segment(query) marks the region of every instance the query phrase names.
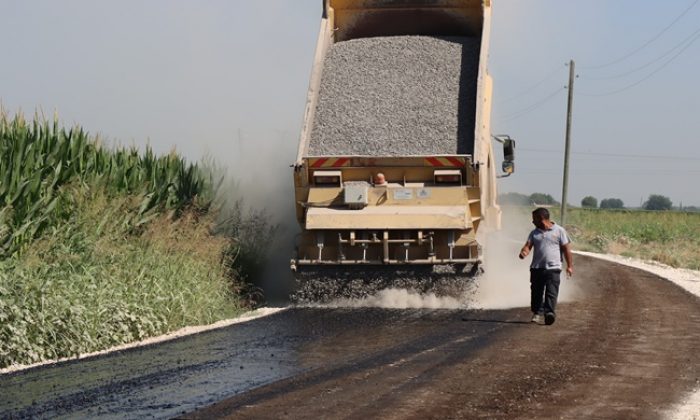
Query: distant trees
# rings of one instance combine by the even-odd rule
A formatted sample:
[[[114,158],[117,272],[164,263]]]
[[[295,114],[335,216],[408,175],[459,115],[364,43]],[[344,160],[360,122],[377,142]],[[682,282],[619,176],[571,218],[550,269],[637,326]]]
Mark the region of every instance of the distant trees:
[[[662,195],[652,194],[644,204],[643,207],[646,210],[658,210],[662,211],[667,210],[671,210],[672,206],[672,201],[667,197]]]
[[[515,192],[510,192],[499,195],[498,199],[501,205],[524,206],[537,206],[554,207],[560,204],[549,194],[537,192],[529,195]],[[604,198],[599,203],[596,197],[588,195],[584,197],[580,203],[582,208],[619,209],[625,209],[625,204],[620,198]],[[661,211],[674,209],[673,205],[671,199],[665,196],[657,194],[652,194],[648,198],[642,205],[642,209],[647,210]],[[696,206],[683,206],[682,204],[675,209],[688,212],[699,212],[700,208]]]
[[[499,197],[499,202],[504,205],[525,206],[531,205],[530,197],[526,195],[514,192],[508,192],[510,193],[501,194]]]
[[[542,193],[534,193],[529,196],[532,204],[543,205],[555,205],[559,204],[551,195]]]
[[[607,198],[600,201],[600,208],[603,209],[622,209],[624,208],[624,204],[622,200],[621,199],[613,198]]]
[[[581,206],[587,208],[597,208],[598,206],[598,202],[596,198],[592,196],[587,196],[583,198],[581,202]]]
[[[506,205],[514,205],[527,206],[538,205],[553,206],[559,204],[551,195],[543,193],[534,193],[528,196],[524,194],[513,192],[503,194],[499,195],[499,203]]]

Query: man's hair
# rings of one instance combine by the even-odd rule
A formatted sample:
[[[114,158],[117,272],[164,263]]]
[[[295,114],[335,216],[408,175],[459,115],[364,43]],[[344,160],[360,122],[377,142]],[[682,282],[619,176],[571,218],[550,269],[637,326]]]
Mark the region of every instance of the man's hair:
[[[549,220],[550,216],[548,209],[542,207],[538,207],[540,208],[535,209],[532,213],[533,216],[537,216],[544,220]]]

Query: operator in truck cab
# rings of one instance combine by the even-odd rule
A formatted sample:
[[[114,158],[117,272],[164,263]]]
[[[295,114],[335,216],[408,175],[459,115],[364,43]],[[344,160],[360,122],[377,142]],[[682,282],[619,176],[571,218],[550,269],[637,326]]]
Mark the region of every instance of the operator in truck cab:
[[[374,177],[374,186],[379,186],[379,187],[383,186],[387,186],[387,182],[383,173],[379,172]]]

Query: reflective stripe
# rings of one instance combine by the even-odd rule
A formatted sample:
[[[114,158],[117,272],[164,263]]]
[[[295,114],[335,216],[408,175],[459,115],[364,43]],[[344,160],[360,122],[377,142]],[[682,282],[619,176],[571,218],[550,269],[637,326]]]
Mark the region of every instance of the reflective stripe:
[[[429,157],[424,159],[429,166],[440,167],[464,167],[465,165],[464,160],[454,157]]]
[[[312,168],[316,168],[323,167],[323,164],[329,159],[325,158],[321,158],[319,159],[311,160],[310,165]]]
[[[332,167],[335,168],[340,167],[349,166],[350,162],[350,158],[343,157],[339,158],[325,158],[309,159],[309,166],[312,168],[328,168]]]

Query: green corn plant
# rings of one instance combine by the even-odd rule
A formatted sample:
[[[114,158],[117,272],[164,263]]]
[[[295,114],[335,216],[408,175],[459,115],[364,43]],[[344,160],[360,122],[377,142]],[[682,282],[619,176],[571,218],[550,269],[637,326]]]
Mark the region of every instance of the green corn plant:
[[[140,195],[142,199],[139,207],[135,210],[137,224],[141,225],[152,219],[151,215],[163,210],[176,210],[176,213],[195,202],[195,198],[205,196],[212,188],[196,165],[187,164],[184,159],[173,153],[158,158],[148,146],[142,154],[134,147],[128,148],[103,148],[97,137],[92,137],[80,127],[62,128],[56,118],[51,122],[36,116],[29,124],[20,113],[12,118],[0,111],[0,211],[3,215],[2,229],[7,230],[6,234],[0,236],[0,257],[9,255],[40,235],[44,229],[56,225],[60,220],[59,214],[66,218],[66,212],[56,210],[64,188],[69,185],[78,185],[93,189],[100,188],[113,195]]]

